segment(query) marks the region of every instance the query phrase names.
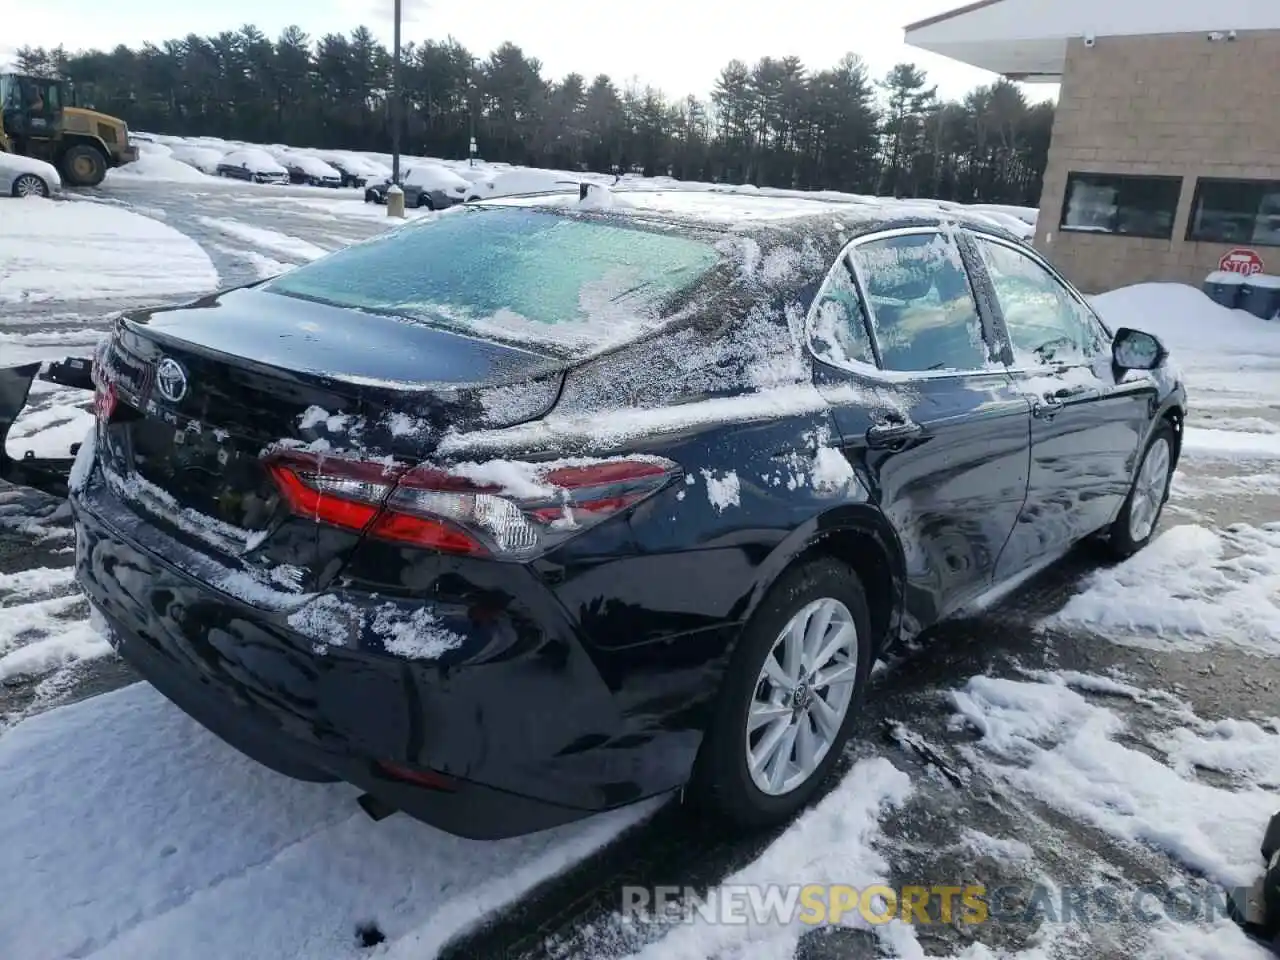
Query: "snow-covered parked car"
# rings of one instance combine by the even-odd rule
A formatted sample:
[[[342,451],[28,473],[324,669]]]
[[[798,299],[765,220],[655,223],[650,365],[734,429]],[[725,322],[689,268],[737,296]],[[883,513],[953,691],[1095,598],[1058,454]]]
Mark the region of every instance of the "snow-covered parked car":
[[[337,188],[344,185],[342,173],[326,161],[312,155],[301,153],[287,152],[278,155],[279,162],[287,169],[291,183]]]
[[[421,163],[408,170],[402,175],[401,184],[405,194],[405,204],[407,208],[424,207],[434,210],[442,210],[464,201],[471,186],[466,180],[449,170],[436,164]],[[366,188],[365,202],[384,203],[392,180],[388,178]]]
[[[204,173],[217,176],[219,164],[223,161],[224,151],[204,146],[180,143],[172,143],[170,147],[172,157]]]
[[[380,182],[390,176],[390,170],[380,163],[355,155],[326,153],[323,157],[327,163],[340,173],[343,187],[353,186],[362,188],[371,183]]]
[[[567,186],[575,185],[580,182],[565,172],[529,169],[500,172],[493,175],[476,179],[469,184],[466,200],[470,201],[500,197],[565,190]]]
[[[50,197],[61,190],[61,179],[55,167],[43,161],[0,151],[0,196],[10,197]]]
[[[287,184],[291,181],[289,171],[264,150],[247,148],[235,150],[223,157],[215,171],[218,176],[261,183]]]

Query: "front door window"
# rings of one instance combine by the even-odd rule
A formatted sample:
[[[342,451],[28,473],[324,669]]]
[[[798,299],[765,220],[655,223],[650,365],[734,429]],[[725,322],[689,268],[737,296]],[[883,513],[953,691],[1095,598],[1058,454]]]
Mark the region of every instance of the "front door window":
[[[1053,363],[1089,362],[1102,348],[1101,330],[1089,311],[1046,269],[1030,257],[1009,247],[978,236],[976,242],[989,276],[1007,328],[1016,366],[1038,366]]]

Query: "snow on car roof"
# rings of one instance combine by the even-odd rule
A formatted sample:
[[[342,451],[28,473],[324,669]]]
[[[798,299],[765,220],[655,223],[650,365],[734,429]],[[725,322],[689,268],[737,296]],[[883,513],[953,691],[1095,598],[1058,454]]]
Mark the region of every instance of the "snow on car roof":
[[[281,153],[279,157],[281,162],[292,163],[298,168],[310,175],[317,176],[337,176],[338,172],[321,158],[312,155],[290,151]]]
[[[807,195],[799,191],[765,194],[754,191],[725,189],[634,190],[622,188],[605,193],[606,201],[595,200],[595,190],[586,202],[580,201],[576,190],[570,187],[561,192],[502,197],[479,201],[481,206],[538,206],[566,210],[571,209],[602,210],[621,215],[653,216],[717,228],[743,228],[776,226],[827,217],[835,229],[875,226],[895,221],[962,222],[1000,233],[1000,227],[989,218],[969,215],[964,209],[945,210],[934,204],[905,199],[858,197],[834,197],[830,193]]]

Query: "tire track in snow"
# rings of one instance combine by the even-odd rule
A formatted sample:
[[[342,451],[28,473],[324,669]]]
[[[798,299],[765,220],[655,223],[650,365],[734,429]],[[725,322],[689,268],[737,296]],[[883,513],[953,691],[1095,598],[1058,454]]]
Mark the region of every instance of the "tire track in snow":
[[[248,224],[232,219],[210,217],[201,215],[195,218],[197,222],[219,233],[225,234],[233,239],[286,257],[296,262],[306,262],[324,256],[329,251],[309,241],[273,230]]]

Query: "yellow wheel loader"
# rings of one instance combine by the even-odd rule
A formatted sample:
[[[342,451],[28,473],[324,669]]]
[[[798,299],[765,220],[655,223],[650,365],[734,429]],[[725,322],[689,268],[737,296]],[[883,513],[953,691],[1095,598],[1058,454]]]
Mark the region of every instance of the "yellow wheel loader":
[[[13,74],[0,74],[0,150],[46,161],[58,169],[64,182],[70,186],[95,186],[101,183],[108,169],[137,160],[138,150],[130,143],[126,124],[118,118],[73,105],[74,93],[69,83],[63,80]]]

